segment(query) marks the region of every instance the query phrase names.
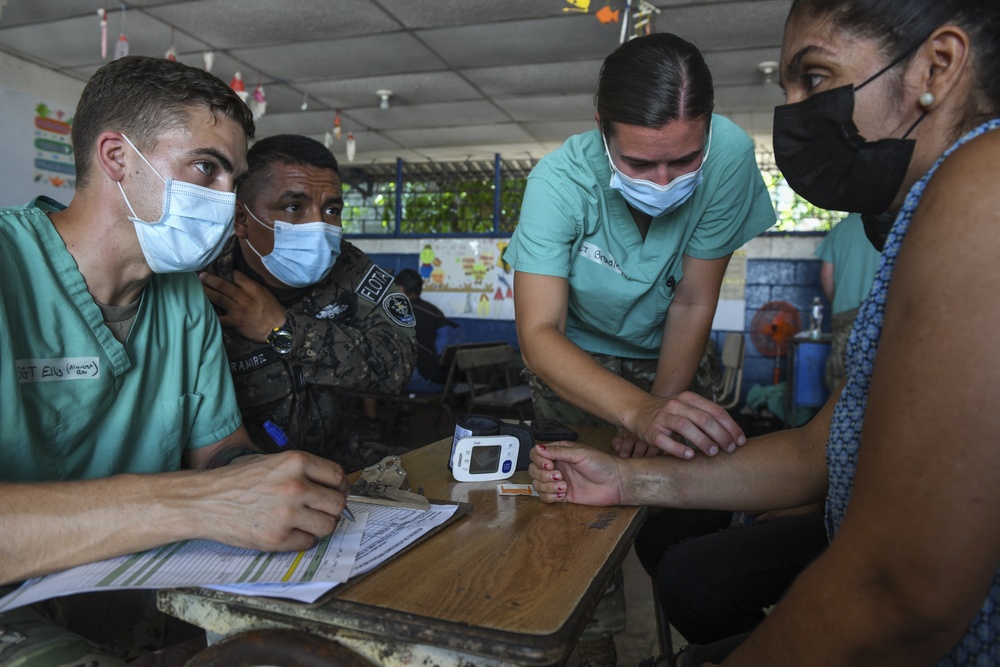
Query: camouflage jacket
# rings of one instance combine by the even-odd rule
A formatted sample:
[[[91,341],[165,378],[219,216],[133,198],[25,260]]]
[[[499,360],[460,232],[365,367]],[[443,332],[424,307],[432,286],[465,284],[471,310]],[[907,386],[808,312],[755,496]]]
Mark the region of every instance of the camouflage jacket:
[[[375,265],[361,250],[344,240],[335,267],[321,283],[297,290],[271,290],[286,308],[287,319],[294,336],[292,355],[282,359],[269,345],[248,340],[234,330],[223,328],[223,338],[244,422],[253,440],[273,452],[275,442],[264,432],[263,423],[270,420],[286,433],[290,446],[340,461],[339,443],[345,438],[345,396],[397,394],[409,381],[415,362],[415,319],[408,299],[393,284],[391,274]],[[228,242],[219,258],[205,270],[231,281],[234,267],[261,282],[242,262],[235,237]]]

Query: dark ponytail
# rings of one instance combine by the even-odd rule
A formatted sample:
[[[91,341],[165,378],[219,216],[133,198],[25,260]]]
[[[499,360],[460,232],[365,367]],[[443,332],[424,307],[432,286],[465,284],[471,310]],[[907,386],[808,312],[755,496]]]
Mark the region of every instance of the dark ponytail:
[[[936,29],[944,24],[954,24],[965,30],[970,36],[974,67],[978,82],[977,88],[990,112],[1000,111],[1000,0],[795,0],[789,14],[789,21],[800,16],[829,19],[835,27],[860,37],[871,39],[878,43],[888,58],[893,59],[916,47]]]
[[[606,57],[601,69],[595,101],[603,132],[610,137],[613,133],[615,122],[649,128],[659,128],[668,122],[680,119],[693,120],[710,117],[714,108],[714,88],[711,74],[700,51],[691,43],[671,33],[658,33],[629,40]]]

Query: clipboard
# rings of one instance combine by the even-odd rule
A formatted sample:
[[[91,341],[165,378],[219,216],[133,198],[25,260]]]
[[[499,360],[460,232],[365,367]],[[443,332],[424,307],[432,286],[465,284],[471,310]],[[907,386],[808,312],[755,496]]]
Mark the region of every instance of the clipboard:
[[[336,598],[338,594],[356,582],[377,571],[385,565],[408,553],[415,547],[421,544],[461,518],[471,513],[472,505],[468,503],[456,501],[430,500],[430,505],[453,505],[458,507],[448,520],[432,529],[408,544],[402,549],[379,563],[367,571],[357,575],[353,575],[346,581],[336,586],[312,603],[302,603],[306,606],[320,606]]]

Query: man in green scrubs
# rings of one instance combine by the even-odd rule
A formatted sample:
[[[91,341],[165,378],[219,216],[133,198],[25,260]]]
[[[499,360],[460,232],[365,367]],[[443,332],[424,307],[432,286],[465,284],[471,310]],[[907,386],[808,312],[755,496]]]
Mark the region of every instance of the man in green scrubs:
[[[42,197],[24,207],[0,209],[0,380],[0,444],[5,464],[0,475],[0,584],[11,585],[28,578],[185,539],[210,539],[236,546],[268,550],[301,550],[333,530],[345,505],[346,484],[341,466],[298,451],[262,457],[242,426],[216,318],[193,271],[212,260],[232,231],[236,184],[246,169],[246,147],[255,130],[249,110],[225,84],[203,71],[161,58],[127,57],[103,66],[84,88],[72,126],[78,190],[68,207]],[[99,635],[100,649],[57,627],[40,609],[28,608],[0,615],[1,664],[59,664],[88,655],[86,664],[113,665],[131,656],[105,649],[113,637]]]

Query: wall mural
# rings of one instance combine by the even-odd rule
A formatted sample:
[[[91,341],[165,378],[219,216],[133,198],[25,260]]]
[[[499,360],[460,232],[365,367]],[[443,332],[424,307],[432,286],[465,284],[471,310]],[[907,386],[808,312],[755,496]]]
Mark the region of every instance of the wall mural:
[[[44,194],[66,204],[72,199],[76,181],[74,159],[70,136],[74,108],[63,108],[35,97],[0,87],[0,107],[3,111],[4,122],[0,128],[0,145],[4,146],[5,158],[0,167],[0,206],[22,206],[36,196]]]
[[[436,305],[449,317],[509,320],[514,319],[513,286],[513,269],[500,258],[508,243],[508,238],[485,238],[467,239],[430,239],[421,242],[418,271],[424,279],[423,298]]]

